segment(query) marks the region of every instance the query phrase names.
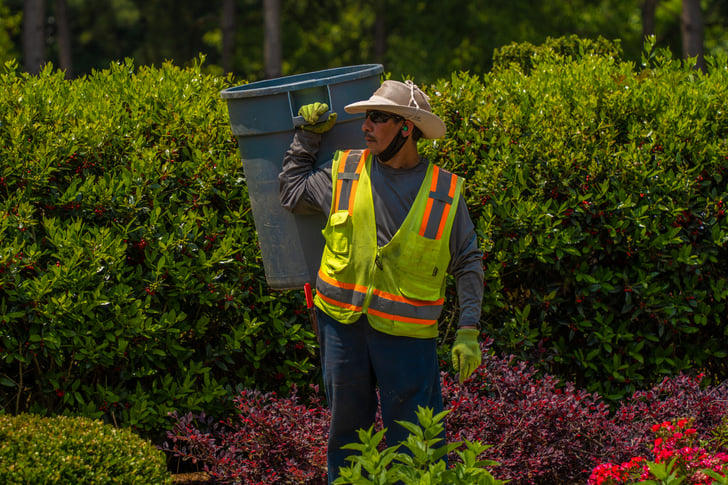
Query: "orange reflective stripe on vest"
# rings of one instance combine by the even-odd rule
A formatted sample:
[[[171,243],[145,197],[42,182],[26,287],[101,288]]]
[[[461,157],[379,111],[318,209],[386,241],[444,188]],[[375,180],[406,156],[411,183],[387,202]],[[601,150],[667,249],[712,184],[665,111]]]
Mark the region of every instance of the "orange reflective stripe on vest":
[[[369,306],[368,313],[385,318],[414,324],[427,325],[435,324],[442,310],[442,306],[444,302],[444,298],[434,301],[424,301],[411,299],[400,295],[396,295],[375,289]]]
[[[348,211],[350,215],[353,214],[353,204],[359,178],[369,152],[368,150],[348,150],[342,153],[342,162],[339,163],[339,170],[337,176],[337,186],[335,192],[335,202],[333,206],[335,211]]]
[[[430,193],[420,229],[419,234],[430,239],[440,239],[448,217],[450,209],[452,205],[457,183],[457,177],[453,174],[443,170],[436,166],[434,168],[430,189]],[[444,176],[440,177],[441,172]]]
[[[355,284],[340,282],[326,275],[323,271],[319,270],[317,285],[317,295],[330,304],[358,312],[362,311],[367,292],[367,287]]]
[[[433,301],[427,301],[417,300],[374,289],[367,313],[389,319],[417,324],[430,325],[435,323],[441,312],[444,298]],[[367,293],[367,288],[361,285],[344,283],[336,280],[319,271],[319,278],[317,284],[318,295],[328,303],[343,308],[358,312],[362,311]]]

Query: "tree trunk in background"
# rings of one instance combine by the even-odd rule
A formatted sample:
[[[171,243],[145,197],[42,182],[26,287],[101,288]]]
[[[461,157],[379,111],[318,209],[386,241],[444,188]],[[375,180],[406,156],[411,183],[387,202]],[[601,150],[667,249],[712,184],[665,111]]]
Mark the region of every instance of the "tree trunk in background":
[[[269,79],[272,78],[280,77],[282,72],[281,24],[281,17],[280,0],[264,0],[264,65],[265,77]]]
[[[655,34],[655,13],[658,1],[659,0],[643,0],[641,3],[642,35],[643,42],[648,37]]]
[[[56,13],[57,31],[59,55],[59,68],[65,72],[65,78],[70,80],[73,76],[72,53],[70,27],[67,8],[67,0],[56,0]]]
[[[33,74],[38,74],[46,61],[45,56],[45,9],[44,0],[24,0],[23,15],[23,52],[24,68],[26,72]]]
[[[700,0],[682,0],[681,24],[681,28],[683,52],[683,58],[697,58],[695,67],[705,72],[706,68],[703,43],[704,39],[704,24]]]
[[[375,58],[379,63],[383,63],[386,52],[386,41],[385,12],[387,11],[385,2],[380,0],[376,4],[374,31]]]
[[[235,47],[235,0],[223,0],[221,21],[222,39],[222,67],[225,73],[232,72]]]

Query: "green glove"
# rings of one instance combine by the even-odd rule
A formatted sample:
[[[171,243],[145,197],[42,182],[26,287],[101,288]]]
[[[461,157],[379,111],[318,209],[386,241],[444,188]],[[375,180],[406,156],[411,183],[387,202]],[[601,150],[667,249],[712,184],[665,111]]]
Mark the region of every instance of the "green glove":
[[[307,124],[302,126],[302,129],[312,132],[320,134],[330,130],[337,120],[337,113],[331,113],[326,121],[317,124],[319,117],[329,109],[328,104],[318,102],[302,106],[299,110],[298,115],[303,117]]]
[[[479,330],[474,328],[462,328],[456,331],[456,338],[452,348],[452,358],[453,368],[460,373],[459,380],[461,384],[479,367],[482,361],[481,351],[478,342],[478,338]]]

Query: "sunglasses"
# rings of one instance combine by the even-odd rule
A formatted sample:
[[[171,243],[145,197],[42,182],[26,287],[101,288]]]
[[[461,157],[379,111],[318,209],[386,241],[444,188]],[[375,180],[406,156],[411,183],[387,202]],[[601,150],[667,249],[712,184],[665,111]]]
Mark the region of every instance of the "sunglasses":
[[[399,121],[404,121],[403,117],[397,115],[375,110],[371,110],[366,112],[366,118],[370,120],[376,124],[384,123],[392,119]]]

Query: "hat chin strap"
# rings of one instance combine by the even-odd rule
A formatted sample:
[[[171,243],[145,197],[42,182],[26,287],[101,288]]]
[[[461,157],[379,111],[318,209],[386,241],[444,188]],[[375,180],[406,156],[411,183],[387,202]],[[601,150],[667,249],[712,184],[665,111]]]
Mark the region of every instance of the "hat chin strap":
[[[395,136],[386,149],[376,156],[383,162],[387,162],[395,156],[399,152],[406,142],[407,138],[402,136],[401,132],[402,131],[398,130]]]

